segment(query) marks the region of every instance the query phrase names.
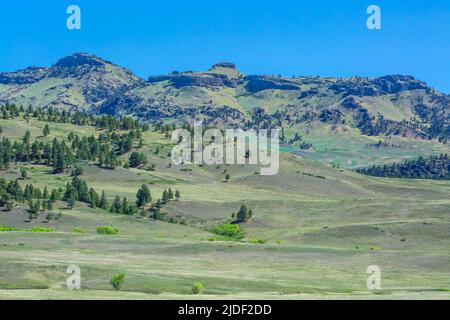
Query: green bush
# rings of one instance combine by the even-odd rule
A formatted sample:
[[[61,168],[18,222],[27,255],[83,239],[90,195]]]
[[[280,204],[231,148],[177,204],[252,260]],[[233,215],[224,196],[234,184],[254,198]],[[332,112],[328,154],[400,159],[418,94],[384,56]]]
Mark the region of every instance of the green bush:
[[[96,229],[97,233],[103,235],[117,235],[119,234],[119,230],[111,227],[109,226],[101,226]]]
[[[28,232],[43,233],[48,233],[55,232],[55,229],[40,227],[34,227],[32,228],[24,231]]]
[[[267,242],[267,240],[265,239],[253,238],[249,240],[249,243],[256,244],[263,244]]]
[[[74,234],[75,233],[84,234],[86,233],[86,231],[80,228],[77,227],[73,229]]]
[[[0,232],[7,232],[18,231],[17,229],[10,227],[2,225],[0,225]]]
[[[194,294],[198,294],[202,293],[204,289],[203,285],[199,282],[197,282],[193,284],[191,291]]]
[[[214,233],[218,234],[219,235],[226,236],[231,238],[235,238],[241,235],[241,229],[239,225],[235,224],[223,224],[225,225],[218,226],[214,229]]]
[[[122,287],[125,281],[125,274],[123,273],[119,273],[117,274],[112,276],[110,283],[112,286],[114,290],[119,291]]]

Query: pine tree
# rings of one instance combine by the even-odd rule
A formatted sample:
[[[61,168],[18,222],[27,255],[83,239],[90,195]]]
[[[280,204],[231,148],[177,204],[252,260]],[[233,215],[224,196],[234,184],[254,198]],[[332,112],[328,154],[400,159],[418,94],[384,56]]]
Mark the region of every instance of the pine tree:
[[[175,195],[176,200],[178,201],[181,197],[180,191],[178,190],[176,190]]]
[[[142,185],[140,189],[138,190],[137,195],[137,199],[136,204],[139,208],[151,202],[152,201],[150,189],[146,186],[148,185]]]
[[[55,202],[59,199],[59,194],[57,190],[55,189],[53,189],[50,196],[50,200],[54,203]]]
[[[98,206],[99,202],[99,200],[97,192],[92,188],[90,188],[89,192],[90,204],[92,208],[96,208]]]
[[[73,209],[76,203],[76,199],[73,193],[71,193],[67,201],[69,209]]]
[[[167,190],[164,190],[162,195],[162,199],[161,199],[163,204],[165,204],[169,201],[169,197],[168,192]]]
[[[47,186],[45,186],[44,189],[43,195],[43,199],[48,199],[49,197]]]
[[[242,205],[236,217],[238,221],[243,222],[247,221],[248,219],[248,210],[246,206],[244,205]]]
[[[128,214],[128,210],[129,210],[128,206],[128,202],[126,198],[124,197],[122,201],[122,213],[124,214]]]
[[[110,211],[113,213],[121,213],[122,211],[122,202],[119,196],[116,196],[114,200],[113,204]]]
[[[30,137],[31,135],[29,130],[27,130],[23,137],[23,144],[25,145],[29,145],[30,141]]]
[[[43,130],[43,134],[46,138],[50,133],[50,129],[48,125],[45,125],[44,129]]]
[[[56,161],[54,165],[54,172],[57,173],[63,173],[66,167],[66,160],[65,158],[61,147],[59,147],[59,148],[57,151]]]
[[[98,207],[99,205],[99,207],[104,210],[108,210],[108,204],[105,193],[103,190],[102,193],[99,203]]]

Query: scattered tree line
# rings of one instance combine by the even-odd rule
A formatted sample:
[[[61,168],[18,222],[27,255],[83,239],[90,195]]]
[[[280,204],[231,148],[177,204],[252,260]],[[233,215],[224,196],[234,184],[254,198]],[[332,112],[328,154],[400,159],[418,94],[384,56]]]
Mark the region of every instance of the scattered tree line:
[[[4,105],[0,106],[0,117],[5,120],[18,118],[22,115],[23,119],[28,121],[32,118],[45,122],[62,123],[68,123],[81,126],[94,126],[100,129],[106,129],[110,131],[125,130],[135,130],[139,129],[143,131],[147,131],[151,128],[146,123],[142,124],[137,120],[130,117],[125,117],[119,118],[109,115],[98,116],[77,111],[73,112],[58,109],[51,107],[45,109],[31,106],[25,107],[7,103]]]
[[[355,170],[359,173],[372,176],[383,177],[418,179],[450,179],[450,160],[447,154],[441,154],[437,156],[419,157],[418,159],[405,161],[406,162],[387,165],[374,166],[367,168],[362,168]]]

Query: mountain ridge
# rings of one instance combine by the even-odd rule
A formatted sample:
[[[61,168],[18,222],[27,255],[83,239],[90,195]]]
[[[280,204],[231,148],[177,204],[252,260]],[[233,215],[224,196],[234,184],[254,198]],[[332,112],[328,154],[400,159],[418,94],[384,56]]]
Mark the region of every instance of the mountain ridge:
[[[76,53],[60,59],[51,67],[31,67],[14,72],[0,73],[0,103],[13,103],[45,108],[53,107],[98,114],[108,114],[118,116],[130,115],[149,122],[203,120],[208,123],[217,125],[274,126],[294,127],[298,124],[316,121],[327,124],[360,130],[361,134],[369,136],[388,135],[406,136],[422,139],[437,139],[446,142],[450,134],[450,97],[431,88],[426,83],[411,76],[394,74],[380,77],[351,77],[347,78],[303,76],[290,78],[273,75],[246,75],[240,72],[234,63],[222,62],[213,65],[208,71],[200,72],[188,71],[152,76],[145,80],[135,75],[131,71],[96,56],[84,53]]]

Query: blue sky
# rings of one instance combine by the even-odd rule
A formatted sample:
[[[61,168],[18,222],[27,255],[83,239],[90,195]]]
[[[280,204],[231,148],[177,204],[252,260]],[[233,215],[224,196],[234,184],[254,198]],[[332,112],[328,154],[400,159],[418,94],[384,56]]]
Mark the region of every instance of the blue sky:
[[[347,0],[321,1],[281,0],[271,1],[241,0],[213,1],[197,0],[171,1],[131,0],[124,1],[104,0],[43,0],[37,1],[19,0],[0,3],[0,71],[11,71],[33,65],[46,66],[73,52],[88,52],[110,60],[133,71],[143,77],[179,70],[205,70],[217,61],[235,61],[241,71],[248,74],[318,75],[327,76],[377,76],[395,73],[412,75],[445,92],[450,94],[450,0],[391,0],[383,1]],[[82,11],[82,30],[72,32],[66,28],[66,8],[73,4],[79,5]],[[380,5],[382,12],[382,30],[372,31],[366,28],[366,9],[371,4]]]

